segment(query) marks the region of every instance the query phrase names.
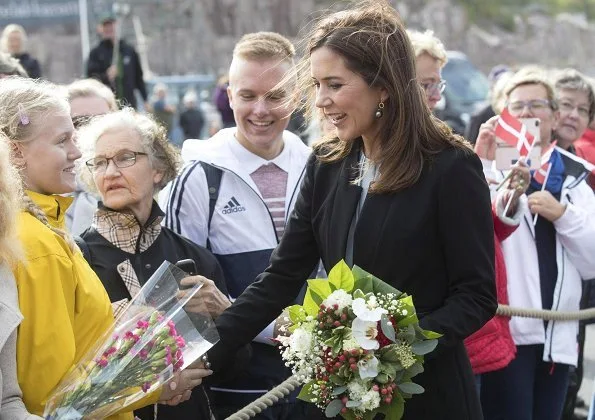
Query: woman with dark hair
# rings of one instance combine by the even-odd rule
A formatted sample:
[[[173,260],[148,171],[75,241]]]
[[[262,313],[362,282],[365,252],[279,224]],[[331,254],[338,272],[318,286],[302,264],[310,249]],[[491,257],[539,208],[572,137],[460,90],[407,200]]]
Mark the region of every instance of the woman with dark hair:
[[[333,14],[317,22],[308,41],[302,65],[309,73],[301,75],[301,87],[310,94],[308,104],[315,105],[337,129],[316,144],[307,166],[302,187],[280,243],[272,255],[269,268],[216,320],[222,341],[209,354],[215,370],[224,363],[230,351],[249,341],[293,300],[321,258],[327,271],[344,258],[349,265],[356,265],[413,296],[422,327],[442,334],[437,349],[426,357],[425,371],[415,378],[426,391],[406,402],[404,419],[442,419],[475,420],[483,418],[470,365],[462,340],[478,329],[495,314],[496,305],[493,228],[489,193],[480,161],[464,140],[431,115],[422,90],[416,80],[414,51],[398,14],[387,1],[364,1],[358,8]]]

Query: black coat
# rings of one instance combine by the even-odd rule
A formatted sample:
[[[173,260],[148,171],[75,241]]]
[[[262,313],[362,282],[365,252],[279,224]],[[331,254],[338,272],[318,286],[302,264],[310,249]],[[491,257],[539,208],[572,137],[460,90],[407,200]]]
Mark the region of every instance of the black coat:
[[[13,57],[18,59],[21,65],[25,70],[30,78],[36,79],[41,77],[41,70],[40,65],[37,59],[33,58],[29,53],[21,53],[23,54],[18,54]]]
[[[473,144],[475,144],[478,136],[481,124],[485,123],[491,118],[495,116],[495,113],[490,103],[483,108],[479,110],[470,117],[470,121],[465,131],[465,138]]]
[[[477,330],[494,315],[497,305],[495,285],[493,229],[490,198],[479,158],[470,151],[448,148],[426,163],[420,179],[415,185],[394,194],[369,195],[364,203],[355,232],[354,263],[397,288],[412,295],[423,327],[444,334],[437,349],[426,358],[425,372],[414,379],[427,391],[407,401],[404,419],[461,420],[480,420],[482,416],[471,367],[462,340]],[[211,353],[214,366],[220,366],[227,357],[227,352],[250,340],[286,306],[292,302],[320,257],[327,271],[344,258],[349,229],[361,192],[360,186],[352,185],[359,152],[359,145],[342,161],[330,164],[320,163],[314,156],[310,158],[300,193],[282,239],[272,256],[270,267],[216,321],[221,340]]]
[[[134,93],[135,89],[139,91],[144,101],[147,101],[147,93],[140,61],[139,57],[134,47],[130,45],[123,40],[120,40],[120,60],[123,71],[121,76],[121,85],[116,78],[116,83],[112,84],[107,76],[107,70],[112,63],[113,53],[113,42],[110,40],[102,40],[99,44],[90,51],[87,63],[87,77],[98,79],[113,90],[118,100],[136,109],[137,103]]]
[[[181,113],[179,123],[183,131],[185,139],[200,139],[205,121],[203,113],[200,109],[196,108],[189,108]]]

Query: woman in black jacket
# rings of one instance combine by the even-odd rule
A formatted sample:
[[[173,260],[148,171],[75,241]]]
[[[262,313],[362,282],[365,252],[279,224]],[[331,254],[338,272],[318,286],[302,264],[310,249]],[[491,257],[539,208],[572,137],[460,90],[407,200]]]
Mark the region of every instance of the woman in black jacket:
[[[480,162],[464,140],[431,115],[416,79],[414,54],[403,25],[394,9],[385,1],[364,1],[358,8],[330,15],[315,25],[304,55],[306,71],[303,88],[311,93],[309,104],[315,104],[336,128],[332,135],[318,143],[308,163],[301,191],[280,243],[272,255],[269,267],[216,321],[221,340],[209,354],[215,371],[224,364],[229,352],[249,341],[286,306],[293,300],[321,257],[327,271],[343,258],[413,296],[422,327],[443,334],[436,350],[426,357],[425,371],[414,379],[426,389],[406,402],[404,419],[425,419],[480,420],[482,415],[469,361],[462,340],[478,329],[494,315],[497,306],[494,277],[494,245],[490,198]]]
[[[153,197],[165,184],[175,177],[178,167],[178,154],[168,143],[164,129],[148,117],[136,113],[128,108],[121,111],[96,117],[80,131],[80,142],[85,153],[83,158],[88,169],[81,174],[89,187],[97,191],[102,198],[90,228],[83,233],[83,248],[89,263],[103,283],[113,304],[115,317],[164,261],[172,263],[185,259],[192,259],[196,266],[196,273],[209,278],[205,289],[209,289],[203,301],[214,318],[230,305],[222,270],[214,256],[206,249],[195,244],[160,224],[163,214]],[[203,386],[195,387],[190,400],[175,407],[161,405],[157,410],[157,419],[178,419],[211,420],[208,397]],[[154,406],[135,411],[136,416],[144,420],[154,419]]]
[[[16,24],[9,24],[3,30],[1,38],[1,42],[2,50],[18,60],[21,65],[25,70],[30,78],[36,79],[41,77],[41,70],[39,62],[26,51],[27,35],[23,27]]]

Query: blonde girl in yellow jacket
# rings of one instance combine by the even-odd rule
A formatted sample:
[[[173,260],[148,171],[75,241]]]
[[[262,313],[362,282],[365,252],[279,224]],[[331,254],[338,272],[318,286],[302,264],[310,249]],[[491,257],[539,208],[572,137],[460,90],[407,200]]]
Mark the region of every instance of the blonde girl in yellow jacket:
[[[49,83],[19,78],[0,79],[0,128],[8,138],[12,163],[19,169],[24,187],[23,208],[17,226],[24,253],[24,261],[18,264],[14,270],[19,296],[19,303],[24,319],[19,328],[17,339],[17,374],[26,407],[31,413],[42,414],[48,397],[64,376],[80,359],[113,323],[112,309],[107,293],[70,236],[64,231],[64,216],[72,199],[56,195],[70,193],[75,189],[75,162],[81,155],[77,147],[74,128],[70,116],[68,103],[58,87]],[[189,397],[189,389],[201,383],[201,378],[212,372],[202,369],[188,369],[160,393],[154,393],[131,409],[157,402],[176,404]],[[119,418],[132,418],[131,413],[122,413]]]

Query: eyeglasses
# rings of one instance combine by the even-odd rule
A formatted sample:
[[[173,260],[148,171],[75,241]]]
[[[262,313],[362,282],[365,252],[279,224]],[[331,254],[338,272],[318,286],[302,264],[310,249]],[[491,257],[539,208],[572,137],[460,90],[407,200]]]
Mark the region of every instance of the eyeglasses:
[[[550,101],[546,99],[534,99],[536,100],[522,101],[517,101],[508,103],[507,107],[509,111],[513,114],[521,114],[526,106],[530,112],[538,112],[543,111],[546,109],[551,109],[550,105]]]
[[[85,162],[90,171],[96,173],[105,171],[109,165],[109,161],[112,161],[117,168],[124,168],[133,166],[136,162],[138,156],[146,156],[148,153],[128,151],[124,150],[109,158],[105,157],[99,157],[90,159]]]
[[[442,93],[445,89],[446,85],[446,81],[445,80],[441,80],[438,82],[424,83],[420,83],[425,92],[430,93],[436,93],[434,92]]]
[[[86,124],[90,121],[93,116],[87,115],[78,115],[80,116],[75,116],[71,118],[74,128],[77,129]]]
[[[559,108],[561,112],[568,113],[572,113],[577,108],[578,115],[582,118],[589,120],[589,107],[576,105],[569,101],[565,100],[561,100],[559,103]]]

